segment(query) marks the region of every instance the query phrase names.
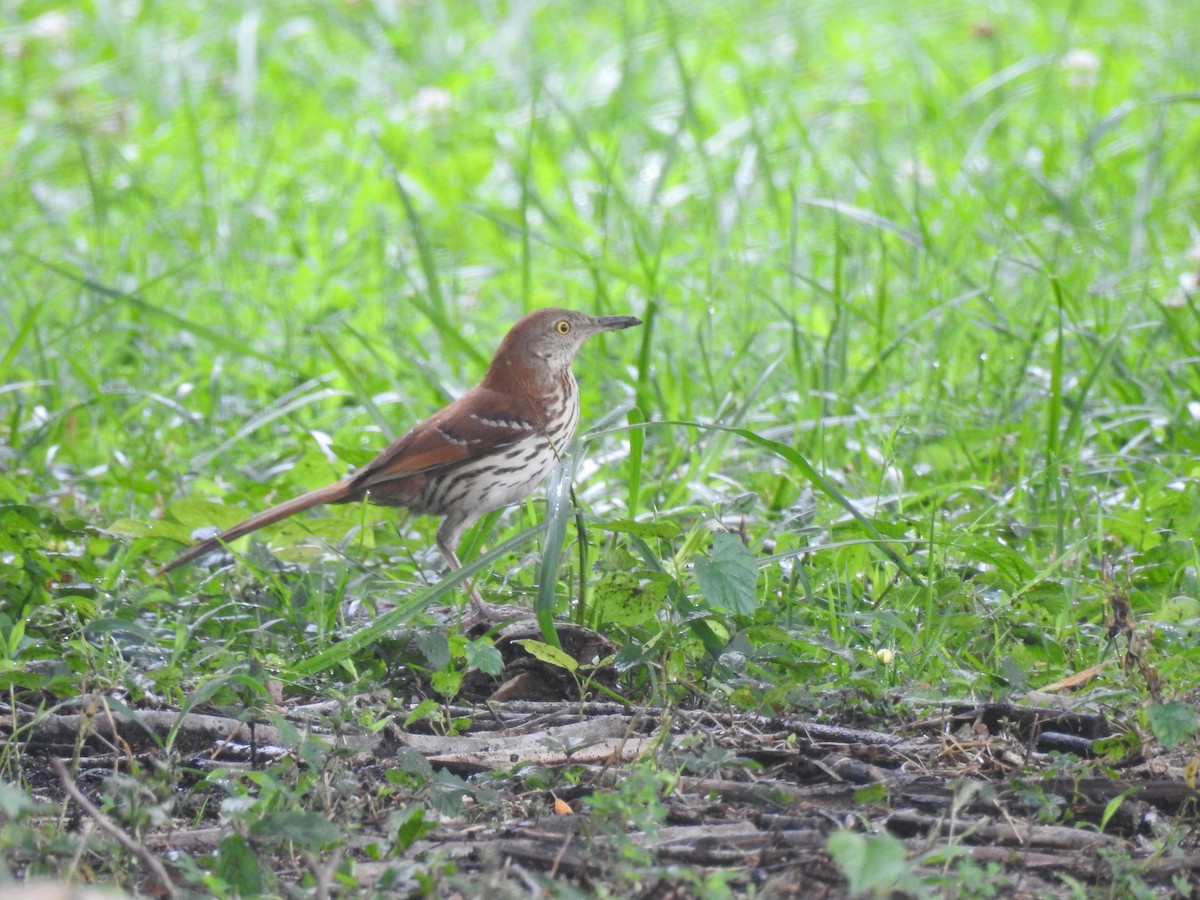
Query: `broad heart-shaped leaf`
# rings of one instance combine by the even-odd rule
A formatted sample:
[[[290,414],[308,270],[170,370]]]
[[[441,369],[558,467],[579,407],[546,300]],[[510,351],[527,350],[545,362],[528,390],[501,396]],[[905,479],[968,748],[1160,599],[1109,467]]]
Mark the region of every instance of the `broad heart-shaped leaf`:
[[[1146,710],[1147,722],[1154,735],[1166,749],[1171,749],[1189,738],[1196,733],[1198,725],[1195,712],[1189,704],[1178,702],[1151,703]]]
[[[737,535],[722,533],[714,536],[710,558],[697,558],[695,562],[696,577],[705,599],[711,608],[743,615],[752,615],[757,601],[757,571],[754,556]]]

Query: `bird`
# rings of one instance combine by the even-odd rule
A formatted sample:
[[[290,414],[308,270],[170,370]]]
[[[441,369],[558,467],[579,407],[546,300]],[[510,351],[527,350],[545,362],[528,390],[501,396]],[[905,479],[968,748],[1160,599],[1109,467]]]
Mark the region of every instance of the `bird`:
[[[641,319],[627,315],[594,316],[571,310],[545,307],[525,315],[505,334],[481,382],[401,436],[360,469],[337,482],[275,505],[190,547],[158,570],[162,576],[250,533],[319,505],[364,501],[384,507],[404,507],[415,513],[443,517],[436,533],[436,546],[452,571],[463,567],[456,551],[463,532],[483,515],[519,502],[543,482],[566,451],[580,418],[579,391],[571,366],[581,345],[593,335],[641,325]],[[468,593],[475,618],[487,620],[494,613],[472,584]]]

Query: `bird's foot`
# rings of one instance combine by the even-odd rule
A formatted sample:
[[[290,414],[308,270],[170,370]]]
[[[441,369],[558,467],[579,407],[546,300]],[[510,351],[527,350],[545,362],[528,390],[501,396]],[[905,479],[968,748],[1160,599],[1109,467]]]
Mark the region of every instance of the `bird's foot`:
[[[482,625],[486,630],[517,619],[532,617],[532,611],[522,607],[510,605],[496,605],[487,603],[476,590],[472,589],[469,598],[469,608],[462,618],[462,629],[469,630]]]

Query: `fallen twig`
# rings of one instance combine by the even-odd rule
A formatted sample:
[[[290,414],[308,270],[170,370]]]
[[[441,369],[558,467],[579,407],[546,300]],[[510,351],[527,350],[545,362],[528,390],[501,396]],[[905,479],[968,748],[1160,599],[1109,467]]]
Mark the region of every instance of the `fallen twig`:
[[[52,758],[51,763],[65,790],[80,807],[103,830],[109,834],[127,850],[139,858],[157,880],[167,897],[177,897],[178,893],[166,870],[156,856],[145,847],[130,836],[115,822],[88,800],[75,783],[61,759]]]

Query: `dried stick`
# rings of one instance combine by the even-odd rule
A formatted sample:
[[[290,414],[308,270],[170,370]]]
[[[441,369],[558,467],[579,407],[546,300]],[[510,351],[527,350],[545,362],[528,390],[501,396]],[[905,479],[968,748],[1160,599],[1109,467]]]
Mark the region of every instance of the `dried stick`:
[[[101,829],[109,834],[124,848],[138,857],[158,881],[167,897],[174,898],[178,896],[178,892],[160,861],[145,847],[133,839],[117,824],[87,799],[72,779],[63,762],[57,758],[52,758],[51,762],[66,791],[79,806],[90,816]]]

